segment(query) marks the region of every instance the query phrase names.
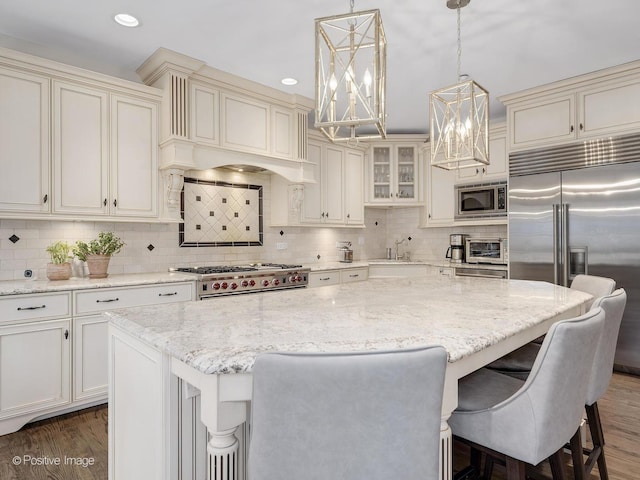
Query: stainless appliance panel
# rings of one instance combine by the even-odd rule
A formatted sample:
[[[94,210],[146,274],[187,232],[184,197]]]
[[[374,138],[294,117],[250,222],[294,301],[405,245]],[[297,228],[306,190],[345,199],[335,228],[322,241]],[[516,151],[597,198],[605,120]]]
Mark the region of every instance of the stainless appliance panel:
[[[561,202],[560,173],[549,173],[517,177],[511,177],[509,185],[509,250],[510,278],[536,280],[554,282],[554,246],[557,239],[554,239],[554,210],[553,206]]]
[[[640,375],[640,162],[630,162],[570,170],[559,172],[510,177],[510,212],[509,216],[510,278],[542,280],[569,285],[575,275],[583,273],[613,278],[629,295],[619,335],[615,359],[615,369]],[[554,271],[554,255],[557,267]]]

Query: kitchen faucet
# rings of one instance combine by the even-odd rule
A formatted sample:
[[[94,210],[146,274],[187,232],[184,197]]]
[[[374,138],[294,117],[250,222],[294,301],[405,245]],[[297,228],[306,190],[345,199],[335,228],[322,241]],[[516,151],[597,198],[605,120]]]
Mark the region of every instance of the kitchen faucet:
[[[395,260],[400,260],[401,258],[401,256],[399,254],[399,245],[403,244],[408,240],[404,239],[402,239],[398,241],[395,241]]]

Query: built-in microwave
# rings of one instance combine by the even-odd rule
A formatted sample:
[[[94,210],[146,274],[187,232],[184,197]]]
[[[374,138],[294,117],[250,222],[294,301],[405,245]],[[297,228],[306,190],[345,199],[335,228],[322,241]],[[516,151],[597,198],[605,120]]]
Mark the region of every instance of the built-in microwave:
[[[507,185],[506,181],[466,185],[459,185],[455,187],[455,219],[467,219],[506,216],[507,212]]]
[[[508,262],[508,247],[507,240],[502,238],[479,238],[467,237],[465,240],[465,258],[467,263],[483,264],[493,264],[506,265]]]

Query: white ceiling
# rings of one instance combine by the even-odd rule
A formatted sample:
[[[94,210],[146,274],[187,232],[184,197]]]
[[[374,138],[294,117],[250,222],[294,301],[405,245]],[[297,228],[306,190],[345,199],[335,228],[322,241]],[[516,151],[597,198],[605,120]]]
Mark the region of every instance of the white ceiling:
[[[109,74],[138,81],[135,69],[160,46],[203,60],[211,66],[279,89],[314,98],[314,18],[349,13],[349,0],[107,0],[0,0],[0,46],[9,47]],[[640,58],[640,2],[636,0],[471,0],[470,5],[462,9],[462,70],[490,91],[492,119],[504,118],[504,108],[497,100],[498,96]],[[355,10],[380,9],[388,43],[387,64],[387,129],[389,133],[413,133],[428,131],[428,92],[456,82],[456,12],[446,7],[446,0],[355,0]],[[116,24],[111,17],[120,11],[136,15],[143,23],[139,28],[127,29]],[[286,76],[298,78],[298,86],[284,87],[279,81]]]

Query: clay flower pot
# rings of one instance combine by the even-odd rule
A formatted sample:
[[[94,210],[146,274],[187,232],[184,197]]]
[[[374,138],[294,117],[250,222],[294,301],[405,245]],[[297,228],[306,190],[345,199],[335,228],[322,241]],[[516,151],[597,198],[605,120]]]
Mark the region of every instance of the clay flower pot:
[[[71,268],[71,264],[68,262],[60,264],[48,263],[47,266],[47,278],[50,280],[68,280],[71,276],[72,272]]]
[[[103,255],[91,254],[86,256],[86,260],[89,272],[89,278],[106,278],[108,275],[108,269],[109,263],[111,256]]]

